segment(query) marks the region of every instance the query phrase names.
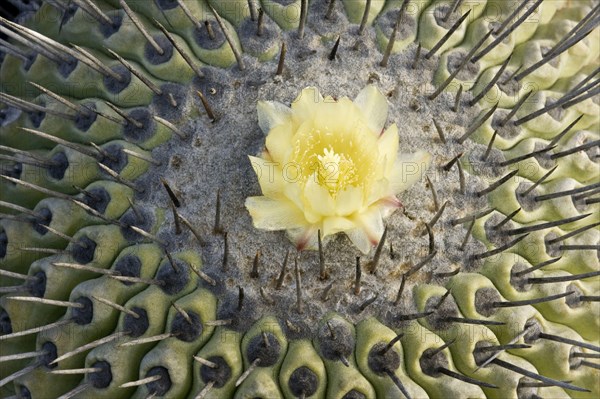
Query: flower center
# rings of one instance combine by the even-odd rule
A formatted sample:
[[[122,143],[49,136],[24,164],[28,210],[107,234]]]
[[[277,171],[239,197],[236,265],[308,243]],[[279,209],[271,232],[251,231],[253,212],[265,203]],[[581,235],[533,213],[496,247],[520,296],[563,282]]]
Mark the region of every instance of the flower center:
[[[356,169],[353,160],[345,155],[336,153],[331,146],[324,149],[324,155],[317,155],[318,163],[317,177],[320,185],[326,187],[333,197],[336,193],[350,185],[355,185],[357,181]]]
[[[350,128],[336,125],[333,120],[328,124],[323,123],[316,128],[311,121],[299,127],[294,138],[294,149],[289,162],[298,168],[300,175],[300,180],[305,183],[308,179],[313,179],[322,187],[328,190],[332,197],[352,186],[361,188],[368,191],[372,182],[377,181],[378,150],[376,137],[362,125],[358,123]]]

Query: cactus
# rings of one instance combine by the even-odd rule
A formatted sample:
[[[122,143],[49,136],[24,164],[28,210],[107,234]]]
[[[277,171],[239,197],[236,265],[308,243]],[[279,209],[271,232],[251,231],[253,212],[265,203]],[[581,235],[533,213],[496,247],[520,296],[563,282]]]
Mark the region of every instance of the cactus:
[[[529,0],[524,2],[439,0],[76,0],[51,0],[22,8],[23,12],[0,22],[0,388],[1,397],[34,398],[473,398],[596,397],[600,394],[599,201],[598,6],[596,1]],[[347,104],[358,95],[351,109],[377,122],[364,131],[382,133],[383,146],[339,154],[331,147],[316,154],[340,165],[344,155],[383,165],[398,158],[381,180],[403,181],[392,194],[377,192],[375,210],[344,215],[339,208],[303,222],[307,230],[299,231],[295,211],[326,197],[295,195],[293,171],[269,162],[292,150],[296,137],[279,119],[306,122],[301,102]],[[353,130],[339,114],[319,119]],[[308,152],[311,143],[303,142],[296,147]]]

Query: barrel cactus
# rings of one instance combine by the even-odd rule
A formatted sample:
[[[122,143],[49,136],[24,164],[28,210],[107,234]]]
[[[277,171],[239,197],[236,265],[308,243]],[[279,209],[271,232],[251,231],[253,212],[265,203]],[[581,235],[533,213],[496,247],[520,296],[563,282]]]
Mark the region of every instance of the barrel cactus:
[[[30,398],[539,398],[592,398],[600,396],[600,241],[599,200],[600,156],[598,86],[600,5],[595,0],[478,0],[48,0],[42,3],[10,1],[22,10],[0,20],[1,81],[0,102],[0,392],[3,397]]]

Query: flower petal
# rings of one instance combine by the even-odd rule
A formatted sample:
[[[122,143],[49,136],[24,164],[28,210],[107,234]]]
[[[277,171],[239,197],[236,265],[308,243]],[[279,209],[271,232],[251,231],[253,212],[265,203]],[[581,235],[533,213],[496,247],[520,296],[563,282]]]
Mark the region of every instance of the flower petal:
[[[328,217],[323,220],[323,224],[322,233],[323,237],[335,234],[342,231],[351,230],[357,226],[350,220],[348,218],[332,216],[333,217]]]
[[[388,175],[393,167],[395,162],[398,155],[399,145],[399,138],[397,124],[393,124],[387,128],[383,134],[379,137],[378,142],[379,156],[383,159],[385,159],[385,175]]]
[[[353,186],[350,186],[344,190],[337,193],[335,200],[335,214],[341,216],[345,216],[359,211],[363,206],[363,193],[361,188]]]
[[[277,163],[257,157],[249,156],[250,163],[257,177],[263,195],[270,198],[277,199],[284,199],[285,197],[284,189],[285,181],[283,177],[283,172]]]
[[[367,254],[371,250],[372,246],[368,237],[365,231],[361,228],[356,228],[354,229],[345,231],[345,233],[351,241],[363,254]]]
[[[314,225],[301,228],[291,229],[287,230],[287,234],[289,238],[294,244],[298,250],[306,250],[304,249],[314,250],[318,248],[318,228]]]
[[[387,119],[388,113],[388,103],[386,97],[373,85],[369,85],[364,88],[361,91],[354,100],[354,104],[361,110],[367,122],[368,126],[372,129],[375,134],[379,135],[383,129]]]
[[[334,200],[327,189],[318,184],[316,174],[312,174],[306,182],[303,193],[304,207],[309,209],[321,215],[326,216],[334,215],[335,209],[335,204]]]
[[[323,103],[323,98],[317,87],[308,87],[303,89],[297,98],[292,102],[291,107],[293,114],[293,120],[298,125],[306,121],[311,119],[314,114],[318,109],[318,105]]]
[[[346,130],[355,128],[357,123],[362,121],[355,105],[348,98],[344,97],[336,101],[327,97],[315,113],[313,119],[313,123],[314,127],[324,130],[334,131],[340,134],[346,133]]]
[[[386,179],[382,179],[372,183],[365,194],[369,195],[364,202],[365,205],[370,206],[384,197],[390,195],[390,182]]]
[[[259,126],[263,132],[263,133],[268,134],[271,129],[276,126],[289,122],[292,116],[292,110],[288,107],[281,103],[272,101],[259,101],[257,105],[258,120]]]
[[[358,227],[345,233],[359,250],[365,254],[369,252],[371,248],[377,244],[383,233],[384,227],[382,217],[377,206],[369,207],[369,210],[356,216],[353,220]]]
[[[422,179],[429,167],[432,159],[431,154],[421,151],[411,154],[401,154],[397,159],[389,176],[391,194],[396,194],[409,188],[414,184]]]
[[[302,212],[291,202],[271,199],[263,196],[256,196],[246,198],[245,204],[253,220],[253,224],[256,228],[268,230],[279,230],[297,228],[305,226],[307,223]]]
[[[276,125],[269,133],[266,138],[266,147],[273,161],[278,162],[282,168],[287,161],[292,153],[292,141],[293,133],[291,124]]]
[[[287,199],[291,202],[295,204],[298,209],[303,209],[302,190],[301,184],[294,182],[290,182],[286,180],[287,184],[284,185],[284,193]],[[285,174],[283,179],[285,180]]]
[[[382,235],[384,230],[384,226],[382,217],[378,207],[370,207],[369,210],[361,214],[358,218],[372,245],[376,245],[379,241]]]
[[[386,218],[392,214],[396,210],[403,207],[402,203],[393,195],[380,199],[371,206],[378,207],[380,213],[382,218]]]

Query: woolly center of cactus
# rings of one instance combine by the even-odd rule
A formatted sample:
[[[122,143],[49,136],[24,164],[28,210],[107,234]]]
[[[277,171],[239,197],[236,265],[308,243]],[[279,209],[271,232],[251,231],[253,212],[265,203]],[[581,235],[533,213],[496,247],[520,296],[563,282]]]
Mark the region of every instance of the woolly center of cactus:
[[[308,326],[331,310],[342,311],[350,320],[359,320],[371,314],[390,321],[398,313],[416,312],[408,293],[413,285],[422,282],[445,283],[432,272],[447,273],[464,264],[469,253],[486,251],[478,240],[471,240],[462,252],[458,249],[468,226],[450,227],[447,221],[486,207],[486,199],[458,193],[458,175],[455,170],[444,172],[438,168],[459,152],[482,146],[468,141],[461,145],[450,140],[445,146],[440,145],[432,120],[434,116],[452,137],[460,137],[479,112],[477,107],[464,108],[460,113],[452,113],[453,93],[445,93],[435,102],[426,100],[431,72],[410,70],[415,48],[393,59],[391,67],[401,72],[396,76],[380,75],[378,50],[369,49],[340,63],[327,60],[327,48],[312,42],[306,42],[289,49],[288,56],[296,60],[315,47],[322,50],[323,56],[287,64],[286,76],[292,84],[283,84],[279,77],[273,77],[273,64],[256,62],[242,72],[235,69],[223,74],[209,70],[198,86],[220,118],[213,124],[202,113],[203,105],[197,100],[193,107],[200,112],[180,128],[194,135],[189,141],[171,140],[155,157],[164,164],[141,179],[146,191],[137,201],[144,207],[166,206],[169,200],[158,178],[163,177],[178,194],[182,204],[178,212],[191,221],[205,242],[201,248],[195,237],[184,229],[184,234],[176,235],[173,220],[168,215],[158,234],[164,241],[177,243],[177,247],[198,247],[204,258],[203,270],[218,282],[216,287],[205,284],[210,290],[227,291],[223,314],[241,314],[245,319],[239,329],[266,312],[271,312],[299,326]],[[313,82],[324,96],[354,98],[366,85],[378,80],[377,87],[387,97],[389,106],[388,123],[400,122],[400,152],[411,153],[419,149],[431,153],[437,161],[428,172],[441,202],[459,195],[455,206],[449,205],[434,230],[436,259],[406,283],[405,303],[393,305],[402,274],[428,255],[429,239],[423,226],[435,215],[430,190],[423,179],[397,197],[404,207],[385,220],[388,232],[377,273],[363,272],[359,295],[354,294],[356,256],[361,255],[345,235],[337,235],[324,244],[324,259],[329,279],[319,280],[319,255],[317,251],[301,251],[298,255],[303,313],[298,313],[294,267],[295,249],[283,231],[257,230],[243,204],[247,197],[262,194],[247,154],[259,154],[265,147],[265,135],[258,126],[256,106],[260,100],[291,104],[307,81]],[[360,124],[343,131],[335,130],[334,113],[329,117],[298,126],[297,135],[289,144],[289,176],[302,185],[302,179],[317,178],[316,182],[334,195],[351,186],[362,187],[373,182],[382,161],[378,155],[377,139],[379,134]],[[227,232],[227,266],[223,265],[225,253],[223,236],[214,234],[217,191],[220,198],[220,229]],[[484,188],[486,184],[477,177],[468,175],[468,191]],[[276,288],[285,255],[290,250],[281,288]],[[237,311],[239,286],[244,289],[243,310]],[[361,311],[360,305],[377,294],[378,300]],[[355,78],[353,71],[366,71],[371,80]],[[360,259],[364,269],[372,259],[374,251]],[[340,49],[350,52],[355,43],[348,42]],[[243,82],[261,82],[260,87],[244,86]],[[308,171],[301,175],[293,174],[299,169]],[[331,70],[335,72],[323,75],[322,70]],[[252,273],[255,263],[258,274]]]

